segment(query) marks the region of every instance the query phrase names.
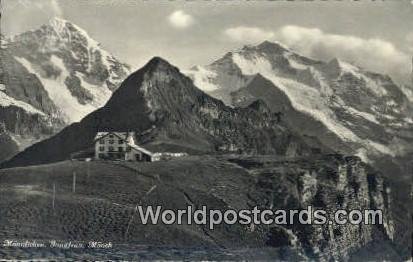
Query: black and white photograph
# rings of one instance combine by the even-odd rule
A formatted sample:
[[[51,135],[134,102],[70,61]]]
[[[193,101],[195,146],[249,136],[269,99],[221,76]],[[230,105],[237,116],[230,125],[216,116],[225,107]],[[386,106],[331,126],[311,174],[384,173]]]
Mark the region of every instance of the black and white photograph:
[[[0,261],[393,261],[412,262],[413,189],[413,1],[259,0],[159,0],[0,0]]]

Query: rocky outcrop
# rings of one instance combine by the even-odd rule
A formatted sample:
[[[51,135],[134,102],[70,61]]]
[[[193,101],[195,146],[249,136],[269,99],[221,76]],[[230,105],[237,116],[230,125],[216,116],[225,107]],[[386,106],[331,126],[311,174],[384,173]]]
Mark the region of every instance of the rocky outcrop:
[[[81,84],[81,81],[76,75],[72,74],[70,76],[66,77],[65,82],[64,82],[67,87],[72,95],[72,96],[76,97],[77,101],[81,104],[84,105],[89,103],[93,101],[93,96],[87,89],[83,88]]]
[[[356,252],[372,242],[378,243],[386,247],[390,245],[395,235],[392,211],[392,198],[389,184],[375,171],[356,157],[344,157],[340,155],[328,155],[318,158],[311,158],[304,160],[286,160],[282,161],[269,158],[232,159],[232,161],[247,169],[257,177],[256,186],[249,194],[249,203],[251,207],[257,205],[262,209],[292,209],[305,210],[310,206],[314,209],[323,209],[330,215],[329,220],[334,221],[334,212],[340,209],[349,211],[354,210],[381,210],[383,214],[383,225],[353,225],[349,223],[342,225],[335,223],[320,225],[302,225],[296,217],[294,225],[272,225],[255,228],[267,237],[266,244],[275,247],[279,247],[287,245],[294,249],[298,249],[310,259],[323,260],[348,260]],[[385,258],[387,251],[383,250],[377,257]]]

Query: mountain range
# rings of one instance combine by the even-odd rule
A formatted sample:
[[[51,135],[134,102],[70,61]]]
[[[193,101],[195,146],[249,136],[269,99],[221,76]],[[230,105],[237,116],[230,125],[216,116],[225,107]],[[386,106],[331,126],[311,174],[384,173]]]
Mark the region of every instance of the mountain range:
[[[45,164],[69,159],[74,153],[92,148],[97,131],[134,131],[137,135],[137,142],[152,151],[186,152],[192,155],[201,155],[276,156],[281,158],[275,171],[263,170],[262,179],[270,186],[277,185],[277,172],[287,173],[282,161],[297,161],[292,170],[301,176],[303,170],[311,174],[304,183],[310,183],[313,170],[311,159],[317,156],[323,159],[323,166],[329,166],[332,158],[342,159],[337,153],[358,156],[348,158],[354,163],[332,170],[319,167],[321,184],[332,179],[341,187],[349,189],[344,197],[350,202],[368,197],[376,201],[371,192],[387,196],[388,191],[377,187],[372,176],[363,171],[372,167],[390,178],[389,188],[398,188],[392,195],[395,205],[386,204],[386,212],[394,213],[394,240],[400,246],[406,246],[406,236],[402,233],[406,224],[406,188],[412,166],[413,144],[413,98],[410,86],[397,84],[388,76],[371,72],[350,63],[339,60],[319,61],[301,55],[278,43],[266,41],[256,46],[247,46],[228,53],[210,65],[198,66],[182,71],[161,57],[154,57],[143,67],[130,74],[130,68],[106,51],[81,28],[63,19],[56,18],[40,28],[11,38],[2,37],[0,68],[0,159],[0,168],[7,168]],[[359,195],[359,186],[354,181],[340,180],[341,172],[356,180],[360,177],[363,195]],[[352,238],[365,237],[364,233],[345,232],[344,236],[348,243]],[[248,161],[234,164],[250,167]],[[275,178],[268,182],[267,171]],[[331,206],[341,201],[329,199]],[[297,188],[292,186],[288,189],[295,194]],[[338,250],[346,246],[340,244],[333,248]],[[371,165],[361,164],[360,159]],[[219,165],[214,170],[221,170]]]
[[[328,148],[324,147],[316,138],[308,136],[302,136],[290,131],[279,114],[272,112],[264,102],[258,100],[243,108],[232,108],[227,106],[221,101],[211,97],[195,87],[191,79],[181,73],[179,69],[172,65],[162,58],[154,57],[144,67],[133,73],[125,80],[103,107],[89,114],[78,123],[72,124],[53,137],[40,142],[18,154],[9,161],[5,161],[5,166],[22,166],[40,164],[63,160],[69,158],[72,153],[93,147],[94,137],[98,131],[133,131],[138,135],[139,143],[154,151],[188,152],[194,154],[223,152],[247,154],[275,154],[291,157],[315,154],[322,152],[331,152]]]
[[[109,98],[113,92],[130,72],[129,66],[118,61],[115,57],[105,50],[82,29],[70,22],[59,18],[52,18],[49,23],[35,30],[26,32],[10,38],[1,36],[0,63],[0,121],[6,127],[2,135],[10,137],[14,142],[12,147],[21,150],[34,143],[51,136],[69,124],[80,120],[87,114],[102,106]]]
[[[197,86],[212,96],[222,100],[229,106],[242,107],[258,99],[265,100],[273,112],[280,112],[284,114],[291,127],[305,133],[318,135],[325,144],[340,151],[359,155],[363,160],[368,161],[382,155],[397,156],[412,151],[413,106],[413,98],[406,87],[399,86],[388,76],[374,73],[335,58],[328,62],[318,61],[301,55],[278,43],[266,41],[256,46],[246,46],[239,50],[228,53],[220,59],[207,66],[197,66],[186,72]]]
[[[413,116],[411,88],[394,82],[389,76],[374,73],[335,58],[328,62],[319,61],[303,56],[279,43],[266,41],[256,46],[247,46],[228,53],[208,66],[197,66],[182,72],[193,80],[196,87],[230,107],[243,108],[258,100],[264,101],[272,113],[282,113],[285,124],[296,133],[305,136],[316,137],[323,146],[347,154],[356,154],[368,163],[384,158],[399,159],[413,151]],[[54,134],[70,123],[77,122],[89,113],[103,106],[130,71],[130,67],[118,60],[89,36],[87,32],[71,22],[59,18],[55,18],[38,29],[9,38],[2,37],[0,72],[0,110],[5,128],[3,135],[11,138],[20,150]]]

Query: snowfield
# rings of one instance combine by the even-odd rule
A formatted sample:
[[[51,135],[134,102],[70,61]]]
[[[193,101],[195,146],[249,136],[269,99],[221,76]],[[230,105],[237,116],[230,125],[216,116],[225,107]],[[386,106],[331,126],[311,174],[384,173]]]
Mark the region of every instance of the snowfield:
[[[6,107],[15,106],[23,109],[30,114],[38,114],[42,116],[45,116],[45,114],[41,111],[35,108],[29,104],[15,99],[9,96],[0,90],[0,106],[2,107]]]
[[[64,115],[68,122],[76,122],[80,121],[83,117],[96,109],[97,108],[90,105],[83,105],[79,103],[75,97],[74,98],[67,88],[64,82],[69,73],[65,67],[63,61],[59,58],[55,56],[51,56],[51,61],[61,70],[61,74],[55,79],[46,78],[42,76],[35,70],[30,62],[24,58],[15,57],[17,58],[15,59],[25,66],[30,73],[35,74],[39,78],[49,95],[56,105]]]

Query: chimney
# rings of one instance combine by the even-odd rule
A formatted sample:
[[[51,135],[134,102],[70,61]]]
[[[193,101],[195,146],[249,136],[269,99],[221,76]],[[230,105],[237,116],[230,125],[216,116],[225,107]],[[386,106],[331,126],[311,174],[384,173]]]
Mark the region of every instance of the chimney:
[[[134,136],[135,136],[135,132],[128,132],[126,140],[127,144],[134,145],[135,145],[135,141]]]

